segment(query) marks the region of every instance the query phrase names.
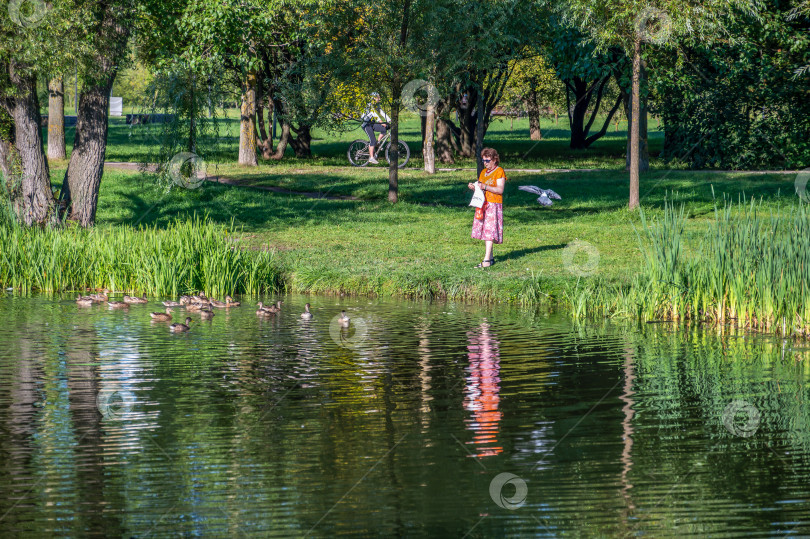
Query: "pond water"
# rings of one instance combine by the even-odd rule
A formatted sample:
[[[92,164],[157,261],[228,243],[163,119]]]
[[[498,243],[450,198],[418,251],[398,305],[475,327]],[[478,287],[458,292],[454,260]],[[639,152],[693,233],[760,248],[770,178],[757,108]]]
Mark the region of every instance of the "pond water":
[[[95,535],[134,537],[197,536],[469,536],[797,536],[810,534],[810,354],[798,344],[773,338],[665,325],[573,325],[564,317],[497,306],[289,296],[279,317],[257,319],[253,305],[219,311],[213,320],[201,322],[196,314],[190,332],[176,335],[147,315],[160,305],[134,305],[124,312],[100,306],[79,309],[71,299],[0,296],[0,508],[0,536]],[[335,322],[341,308],[353,319],[347,330]],[[311,301],[314,320],[300,320],[304,302]]]

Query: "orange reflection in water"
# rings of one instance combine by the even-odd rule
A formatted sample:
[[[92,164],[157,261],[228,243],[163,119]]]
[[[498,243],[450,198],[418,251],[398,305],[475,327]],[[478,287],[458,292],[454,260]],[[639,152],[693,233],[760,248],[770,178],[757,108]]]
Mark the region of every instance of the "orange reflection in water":
[[[501,413],[498,409],[500,399],[499,372],[499,341],[491,335],[489,324],[484,320],[477,330],[468,332],[468,357],[470,364],[470,372],[465,389],[465,409],[472,412],[472,418],[467,420],[468,428],[474,432],[473,439],[470,443],[476,446],[476,457],[494,456],[503,452],[503,448],[499,446],[497,438]]]

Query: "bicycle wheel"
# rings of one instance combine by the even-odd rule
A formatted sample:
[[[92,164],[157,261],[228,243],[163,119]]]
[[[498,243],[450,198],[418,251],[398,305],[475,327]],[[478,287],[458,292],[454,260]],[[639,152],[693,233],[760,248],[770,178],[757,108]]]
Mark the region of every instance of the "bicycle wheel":
[[[349,161],[353,166],[360,167],[365,167],[368,163],[370,157],[369,150],[369,144],[367,140],[358,139],[351,143],[347,153]]]
[[[410,156],[410,150],[407,144],[402,141],[398,141],[399,156],[399,161],[398,168],[402,168],[405,167],[409,160]],[[386,158],[390,165],[391,160],[390,155],[391,145],[389,144],[386,148],[386,153],[385,151]]]

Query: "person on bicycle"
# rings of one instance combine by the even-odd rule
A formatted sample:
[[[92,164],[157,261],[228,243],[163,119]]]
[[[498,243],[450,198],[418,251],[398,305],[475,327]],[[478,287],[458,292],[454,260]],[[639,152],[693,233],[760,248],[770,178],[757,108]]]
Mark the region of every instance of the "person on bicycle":
[[[372,164],[378,164],[376,157],[376,149],[378,140],[385,135],[389,126],[390,119],[386,113],[382,111],[379,104],[381,100],[379,93],[375,92],[371,94],[372,99],[367,106],[364,113],[361,118],[362,122],[361,127],[366,133],[369,138],[369,148],[370,158],[368,162]],[[380,134],[375,138],[375,132]]]

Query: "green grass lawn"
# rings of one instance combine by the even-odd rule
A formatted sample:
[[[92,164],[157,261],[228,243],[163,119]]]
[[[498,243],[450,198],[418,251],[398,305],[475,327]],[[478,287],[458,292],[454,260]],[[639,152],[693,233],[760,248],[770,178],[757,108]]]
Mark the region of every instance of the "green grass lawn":
[[[100,227],[120,225],[165,225],[177,217],[204,213],[217,222],[238,227],[244,246],[275,249],[284,266],[290,287],[297,291],[370,293],[397,295],[443,295],[456,298],[514,302],[531,286],[556,298],[579,280],[563,262],[564,247],[574,240],[589,242],[600,256],[597,272],[586,279],[627,284],[643,264],[638,246],[639,214],[627,211],[628,177],[624,169],[625,131],[612,131],[586,151],[570,151],[565,121],[543,120],[543,141],[529,141],[527,120],[497,120],[487,133],[486,144],[499,150],[504,168],[575,169],[570,172],[509,172],[505,198],[505,242],[495,248],[496,266],[482,271],[473,268],[483,258],[483,243],[469,238],[473,211],[467,205],[471,194],[465,185],[474,178],[472,159],[456,163],[450,170],[427,175],[417,155],[399,177],[400,204],[387,203],[388,173],[384,166],[359,169],[348,166],[344,151],[351,140],[363,136],[359,130],[333,134],[316,131],[312,159],[297,159],[290,155],[280,162],[260,162],[258,167],[241,167],[234,164],[238,141],[238,121],[231,117],[220,141],[221,153],[207,159],[208,174],[241,180],[243,187],[208,183],[196,190],[160,187],[153,175],[107,168],[102,182],[97,220]],[[660,213],[666,198],[685,204],[690,216],[686,232],[686,250],[697,246],[712,215],[715,200],[762,199],[765,209],[775,212],[797,202],[792,175],[701,172],[676,169],[653,157],[652,171],[642,175],[640,192],[643,210],[654,217]],[[126,126],[123,118],[112,118],[107,161],[148,161],[155,150],[155,140],[143,126]],[[531,194],[516,189],[522,184],[554,189],[564,198],[549,208],[540,207]],[[406,115],[401,133],[414,150],[419,146],[419,118]],[[315,199],[293,194],[271,192],[250,187],[269,187],[358,198],[354,200]],[[649,136],[653,156],[660,151],[663,135],[654,129]],[[51,163],[54,183],[59,184],[66,162]],[[587,255],[579,253],[573,263],[583,263]]]
[[[177,217],[204,213],[217,222],[237,226],[245,246],[277,250],[292,290],[424,296],[441,295],[462,299],[514,301],[531,285],[556,298],[578,279],[563,263],[563,248],[575,239],[591,243],[599,254],[599,266],[592,278],[626,284],[642,265],[636,231],[641,227],[638,214],[625,209],[628,194],[627,175],[623,171],[608,170],[561,173],[510,173],[505,196],[505,242],[495,249],[497,264],[487,270],[473,269],[483,256],[483,243],[469,238],[473,210],[468,207],[470,171],[441,172],[431,176],[415,170],[402,171],[400,189],[402,202],[394,206],[386,202],[387,172],[384,168],[304,167],[295,162],[249,170],[227,164],[222,171],[249,184],[354,196],[360,200],[329,200],[209,183],[196,190],[175,188],[167,192],[151,175],[107,169],[103,178],[98,215],[98,226],[133,225],[165,225]],[[642,176],[642,203],[648,216],[659,214],[666,197],[685,204],[691,216],[686,233],[688,246],[698,243],[713,212],[712,188],[717,198],[755,197],[764,201],[765,208],[774,211],[796,202],[792,175],[756,175],[679,171],[655,171]],[[564,198],[549,209],[539,206],[531,194],[516,190],[524,183],[552,188]],[[577,264],[585,263],[586,255],[582,252],[573,260]],[[53,168],[54,181],[61,177],[60,170]]]
[[[570,150],[569,145],[569,134],[567,118],[561,116],[558,123],[545,117],[541,122],[543,141],[530,141],[528,134],[528,119],[512,120],[497,116],[486,134],[486,144],[497,148],[507,168],[615,168],[623,161],[626,141],[626,123],[621,123],[618,132],[612,124],[606,135],[587,150]],[[110,118],[107,161],[146,162],[154,159],[158,138],[159,125],[143,125],[127,126],[124,117]],[[295,159],[289,147],[284,160],[304,166],[348,166],[346,152],[351,141],[365,136],[357,124],[349,122],[344,132],[330,133],[317,129],[313,130],[312,159]],[[223,120],[214,150],[205,156],[210,163],[229,163],[235,161],[238,149],[239,133],[238,115],[231,109]],[[402,116],[400,136],[410,147],[412,156],[408,168],[422,168],[420,122],[417,115],[407,114]],[[655,129],[656,123],[653,119],[650,123],[649,142],[651,152],[654,156],[660,152],[663,142],[663,133]],[[462,159],[451,165],[436,164],[438,167],[459,168],[476,166],[473,159]],[[71,149],[75,128],[69,126],[65,131],[69,153]],[[658,168],[670,167],[654,159],[652,166]],[[275,162],[261,164],[260,168],[278,166]],[[210,140],[204,138],[202,146],[213,146]],[[43,138],[48,135],[43,128]]]

